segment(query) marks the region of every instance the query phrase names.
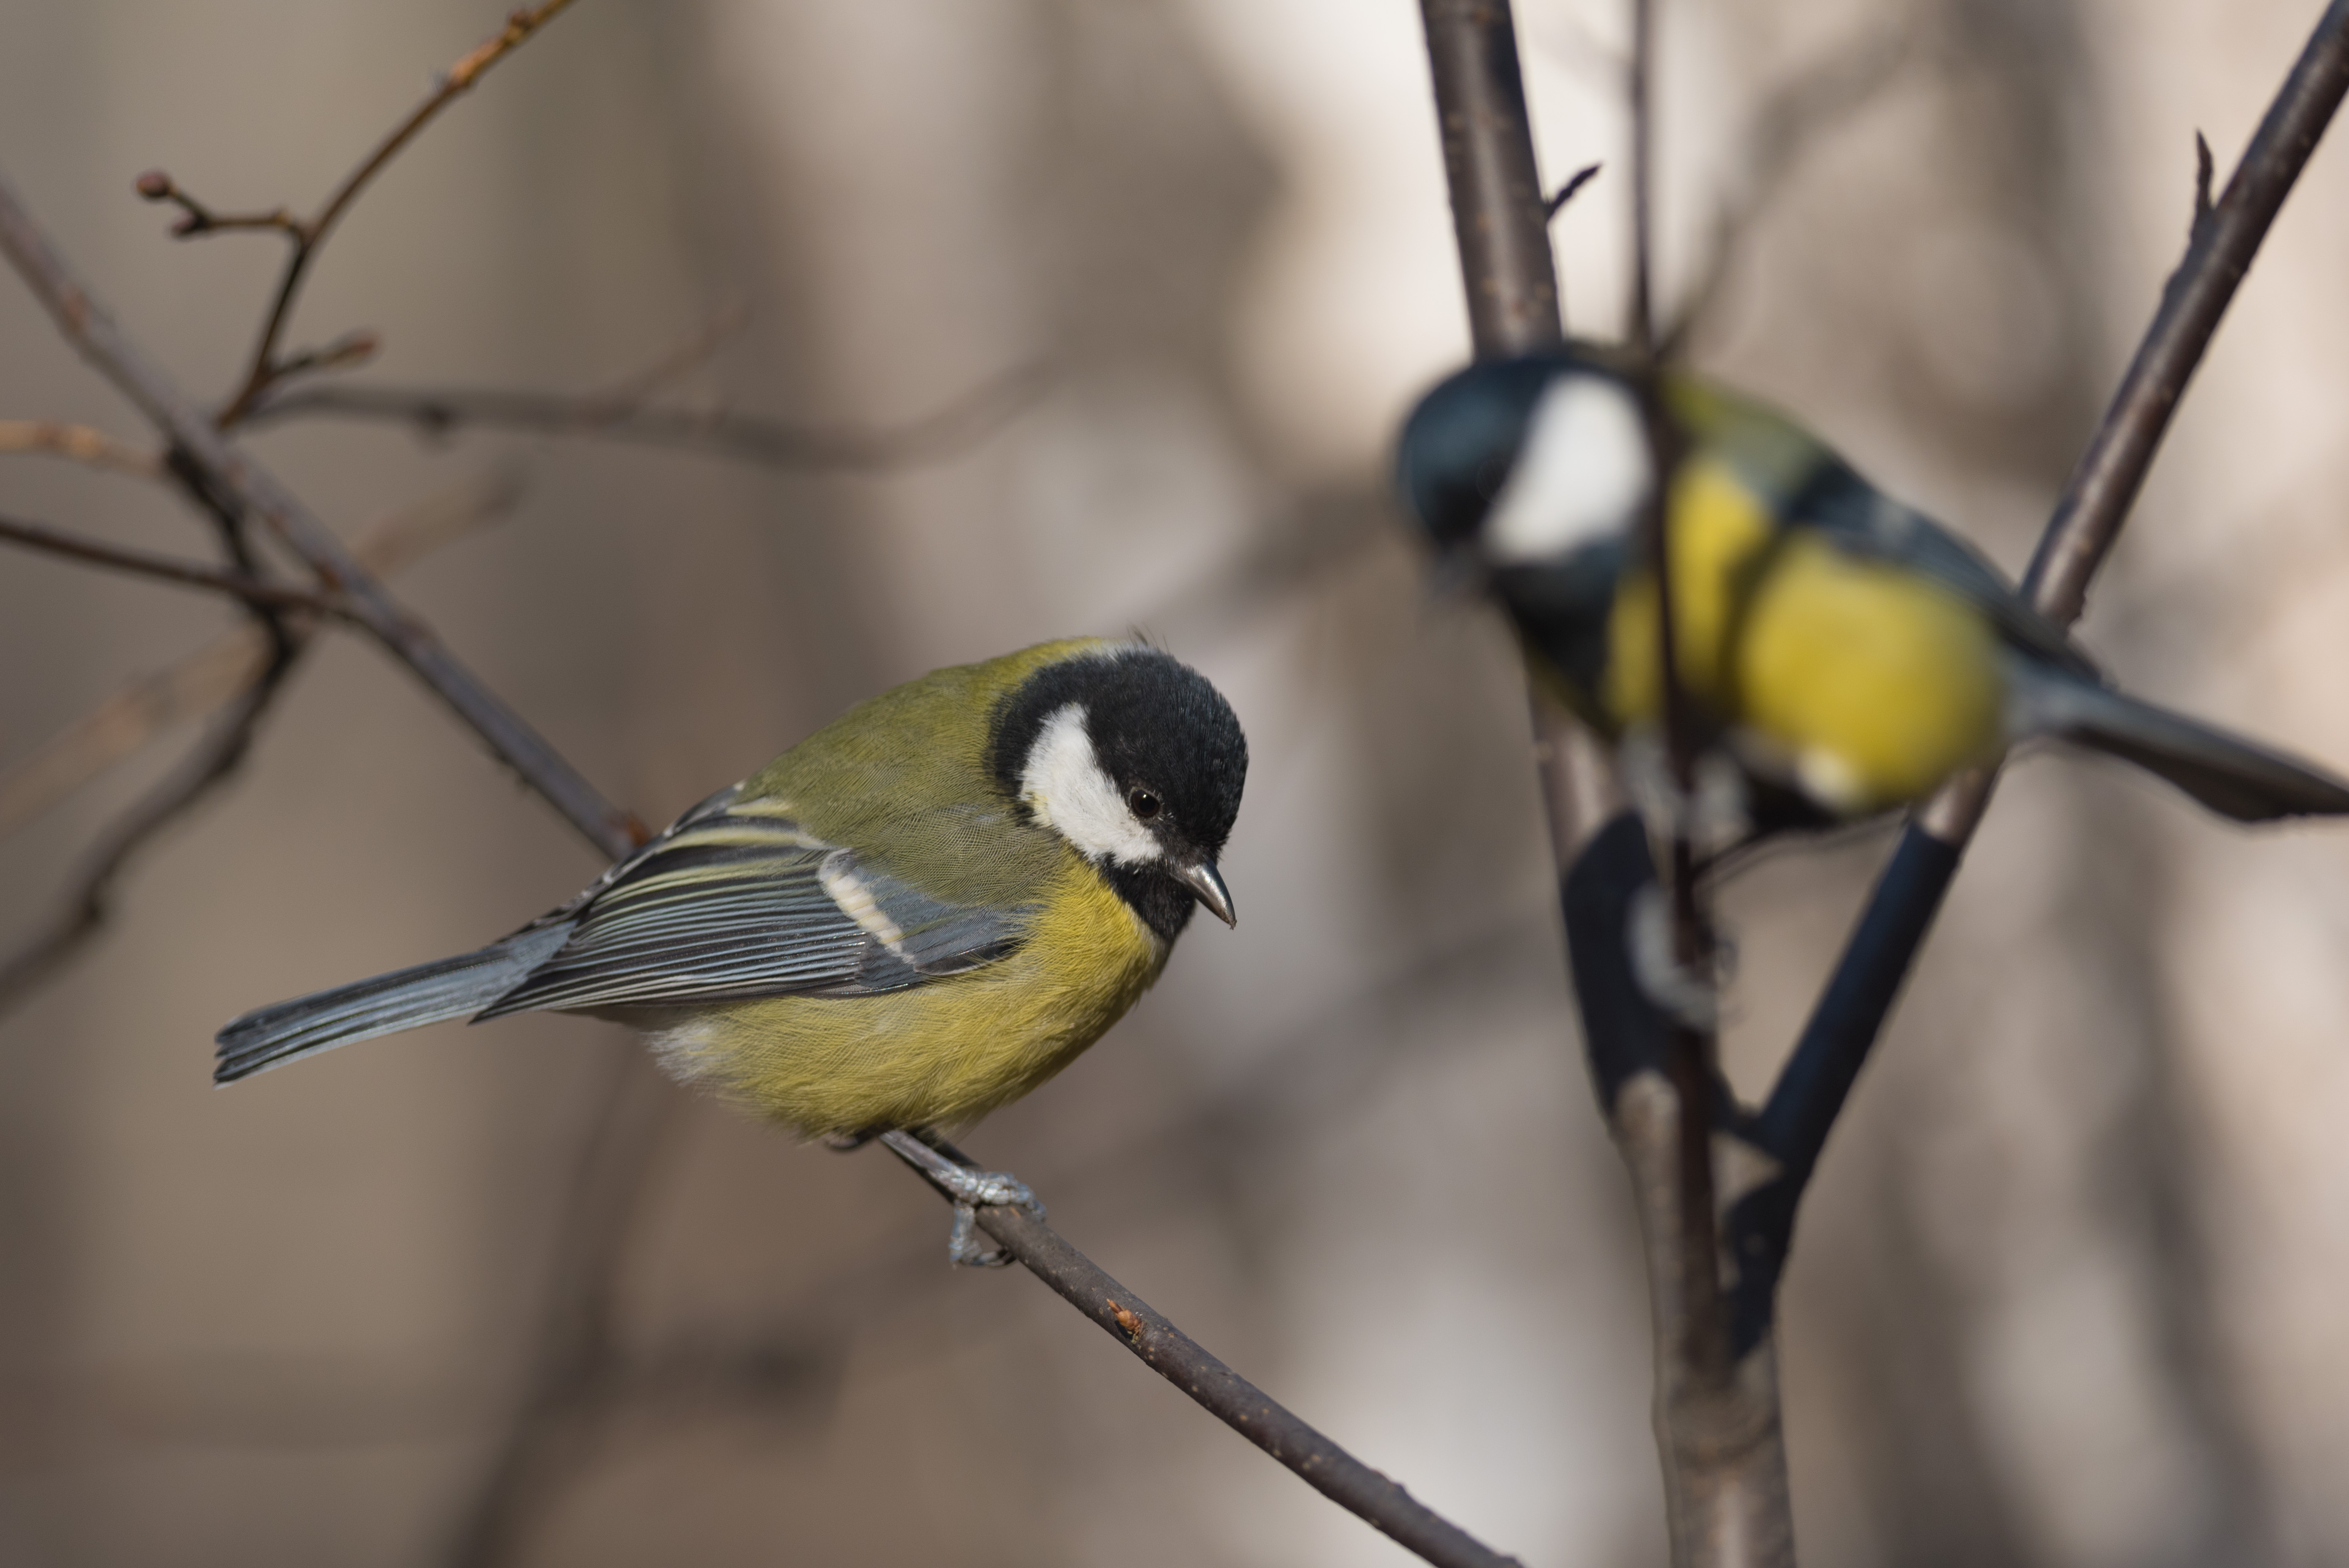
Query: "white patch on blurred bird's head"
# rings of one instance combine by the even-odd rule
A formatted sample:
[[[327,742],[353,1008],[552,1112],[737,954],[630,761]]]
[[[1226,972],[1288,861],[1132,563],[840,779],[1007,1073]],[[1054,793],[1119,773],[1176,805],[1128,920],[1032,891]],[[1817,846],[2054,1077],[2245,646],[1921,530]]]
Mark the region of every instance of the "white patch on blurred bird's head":
[[[1087,726],[1084,705],[1071,701],[1050,714],[1031,743],[1020,777],[1020,797],[1039,822],[1053,828],[1087,857],[1133,867],[1164,859],[1164,846],[1128,807],[1116,784],[1100,765]]]
[[[1647,499],[1652,467],[1647,429],[1633,393],[1620,383],[1595,374],[1568,372],[1546,389],[1531,417],[1510,474],[1492,504],[1482,535],[1484,553],[1494,565],[1509,566],[1559,559],[1578,546],[1626,528]]]

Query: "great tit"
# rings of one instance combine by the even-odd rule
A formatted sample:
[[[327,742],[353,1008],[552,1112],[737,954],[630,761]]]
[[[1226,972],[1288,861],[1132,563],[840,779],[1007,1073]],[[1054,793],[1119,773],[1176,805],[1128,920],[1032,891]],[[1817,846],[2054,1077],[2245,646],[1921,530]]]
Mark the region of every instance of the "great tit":
[[[1233,903],[1216,863],[1237,818],[1247,767],[1247,743],[1232,708],[1205,678],[1161,650],[1138,643],[1075,639],[927,675],[863,703],[739,784],[710,796],[569,902],[486,949],[255,1010],[220,1030],[215,1080],[222,1085],[347,1042],[469,1015],[476,1022],[531,1009],[590,1012],[636,1025],[672,1074],[709,1084],[802,1133],[849,1137],[966,1121],[1034,1089],[1093,1042],[1157,979],[1196,904],[1234,923]]]
[[[1816,438],[1769,408],[1694,378],[1664,371],[1655,389],[1672,460],[1665,493],[1676,666],[1702,726],[1706,752],[1744,796],[1741,836],[1843,821],[1924,799],[1953,774],[2028,737],[2055,736],[2145,766],[2220,814],[2242,821],[2349,812],[2349,784],[2316,769],[2113,690],[2064,632],[2032,608],[1982,555],[1922,514],[1883,495]],[[1475,365],[1437,385],[1411,413],[1399,441],[1399,490],[1449,573],[1480,577],[1505,606],[1545,683],[1608,742],[1638,741],[1651,758],[1660,702],[1655,585],[1637,539],[1655,488],[1653,446],[1635,369],[1594,345]]]

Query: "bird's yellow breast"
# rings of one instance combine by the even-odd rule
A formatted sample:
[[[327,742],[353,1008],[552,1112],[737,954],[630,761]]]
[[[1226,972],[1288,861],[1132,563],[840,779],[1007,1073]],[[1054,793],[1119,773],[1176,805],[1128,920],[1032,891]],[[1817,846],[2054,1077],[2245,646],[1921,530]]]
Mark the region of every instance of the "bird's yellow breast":
[[[1796,528],[1779,534],[1756,497],[1723,464],[1695,458],[1682,466],[1671,498],[1675,659],[1684,687],[1821,805],[1853,815],[1920,798],[1957,769],[1991,756],[2001,740],[2004,683],[1996,633],[1978,607],[1921,574],[1843,553],[1818,532]],[[1619,727],[1654,722],[1660,706],[1653,574],[1627,574],[1611,610],[1604,703]]]
[[[954,1123],[978,1116],[1028,1092],[1067,1064],[1128,1010],[1161,972],[1170,950],[1092,867],[1072,852],[1050,882],[1022,945],[1008,957],[979,969],[891,992],[845,997],[795,995],[715,1005],[652,1027],[654,1047],[679,1075],[709,1079],[758,1110],[809,1134]]]

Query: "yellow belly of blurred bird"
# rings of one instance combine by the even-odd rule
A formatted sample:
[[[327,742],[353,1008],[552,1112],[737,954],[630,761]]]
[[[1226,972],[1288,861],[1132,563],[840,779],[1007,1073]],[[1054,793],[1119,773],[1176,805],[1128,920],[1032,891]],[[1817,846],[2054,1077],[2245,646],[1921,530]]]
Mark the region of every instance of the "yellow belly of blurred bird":
[[[1767,763],[1825,808],[1855,815],[1921,798],[1955,770],[1994,755],[2002,738],[2005,680],[1997,633],[1976,607],[1920,575],[1840,553],[1821,535],[1798,531],[1780,540],[1760,502],[1723,466],[1699,459],[1685,464],[1672,489],[1671,541],[1676,659],[1686,690],[1740,732],[1753,761]],[[1653,575],[1642,572],[1626,577],[1611,608],[1603,705],[1619,729],[1654,723],[1659,713]]]
[[[1735,654],[1738,694],[1732,714],[1738,725],[1782,758],[1806,795],[1840,814],[1858,815],[1920,799],[1956,770],[1993,756],[2001,741],[2005,684],[1996,634],[1974,607],[1912,573],[1842,556],[1816,538],[1791,540],[1754,591]]]
[[[810,1135],[964,1122],[1027,1093],[1061,1070],[1128,1010],[1163,969],[1170,950],[1098,875],[1072,857],[1019,950],[983,968],[899,991],[859,997],[787,996],[715,1005],[682,1017],[636,1016],[666,1066],[681,1077],[709,1081],[757,1110]]]

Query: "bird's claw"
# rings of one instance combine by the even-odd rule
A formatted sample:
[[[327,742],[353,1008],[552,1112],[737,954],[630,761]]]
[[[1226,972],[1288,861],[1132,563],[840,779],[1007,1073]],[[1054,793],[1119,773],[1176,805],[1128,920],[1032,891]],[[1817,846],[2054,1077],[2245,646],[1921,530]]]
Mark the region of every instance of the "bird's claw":
[[[1009,1252],[988,1246],[980,1240],[976,1211],[980,1207],[1015,1207],[1041,1222],[1047,1210],[1027,1185],[1008,1173],[978,1171],[951,1168],[937,1179],[953,1192],[955,1218],[949,1239],[949,1261],[959,1267],[1002,1267],[1015,1261]]]
[[[949,1262],[956,1266],[984,1268],[1003,1267],[1015,1261],[1008,1251],[985,1245],[979,1239],[975,1208],[968,1204],[958,1202],[954,1205],[954,1220],[949,1238]]]

